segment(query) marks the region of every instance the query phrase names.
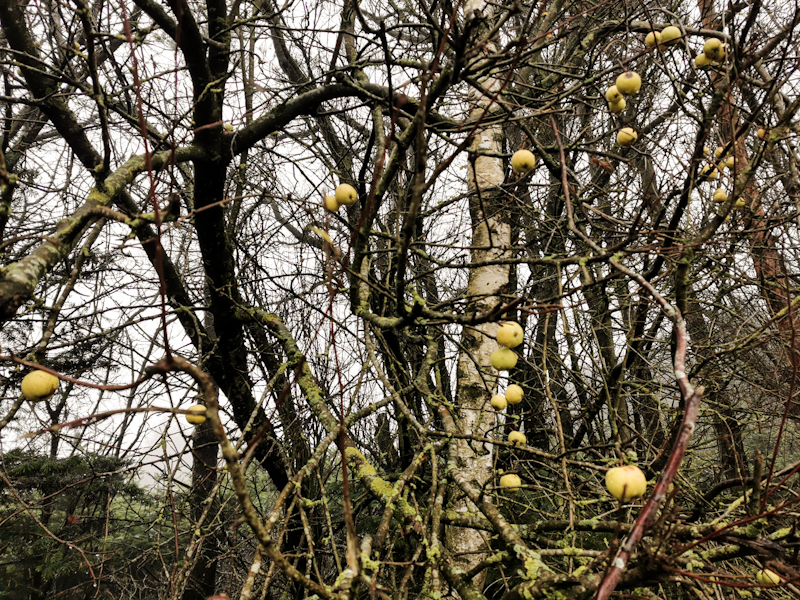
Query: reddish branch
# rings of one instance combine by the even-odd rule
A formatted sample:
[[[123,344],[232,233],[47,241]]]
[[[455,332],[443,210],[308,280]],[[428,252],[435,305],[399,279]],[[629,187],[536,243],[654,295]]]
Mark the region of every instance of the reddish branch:
[[[685,363],[688,346],[688,335],[685,322],[679,309],[668,302],[644,277],[621,264],[613,258],[609,258],[609,263],[616,269],[634,280],[650,293],[673,324],[676,341],[676,348],[673,360],[673,370],[682,395],[685,401],[685,411],[680,431],[659,481],[647,503],[637,519],[633,529],[621,546],[599,586],[595,598],[601,600],[608,598],[615,588],[633,551],[658,512],[666,497],[668,489],[674,478],[682,461],[695,427],[700,402],[704,389],[701,385],[695,389],[688,380]],[[551,117],[552,126],[560,153],[562,182],[568,219],[568,227],[595,252],[603,255],[604,250],[575,225],[567,173],[565,154],[555,120]]]

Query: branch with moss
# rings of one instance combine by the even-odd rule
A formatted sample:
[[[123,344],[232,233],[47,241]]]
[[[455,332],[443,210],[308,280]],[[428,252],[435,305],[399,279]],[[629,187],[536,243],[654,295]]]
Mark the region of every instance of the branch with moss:
[[[145,171],[148,162],[145,156],[135,156],[130,159],[89,192],[84,203],[72,215],[57,224],[55,232],[45,238],[44,242],[22,259],[8,265],[0,271],[0,322],[12,319],[19,308],[33,296],[35,288],[40,279],[57,263],[67,257],[79,241],[88,227],[104,216],[97,208],[108,208],[133,180],[139,174]],[[159,168],[167,164],[192,160],[202,155],[201,151],[193,145],[189,147],[157,153],[150,158],[151,168]]]

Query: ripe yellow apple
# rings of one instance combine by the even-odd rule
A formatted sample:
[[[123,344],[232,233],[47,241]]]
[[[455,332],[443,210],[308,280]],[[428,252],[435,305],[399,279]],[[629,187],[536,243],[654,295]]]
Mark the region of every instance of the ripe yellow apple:
[[[725,190],[720,188],[714,192],[713,197],[713,201],[716,203],[723,203],[727,200],[727,196]]]
[[[505,396],[497,394],[499,395],[494,395],[491,399],[490,403],[493,408],[498,411],[501,411],[505,409],[507,405],[507,400]]]
[[[605,94],[605,98],[609,103],[613,103],[618,102],[623,99],[623,95],[618,89],[616,85],[612,85],[612,86],[608,88]]]
[[[48,398],[55,392],[59,385],[59,379],[55,376],[47,372],[40,370],[34,370],[27,374],[23,379],[21,385],[21,391],[26,398],[31,401],[39,401]]]
[[[703,53],[699,53],[695,58],[694,63],[697,68],[705,68],[713,62]]]
[[[757,133],[757,137],[762,140],[765,140],[767,136],[767,131],[763,128],[758,128]]]
[[[732,209],[735,210],[742,210],[746,205],[744,198],[739,197],[734,203]]]
[[[206,421],[206,406],[198,404],[192,406],[187,409],[192,414],[186,414],[186,420],[191,424],[199,425]]]
[[[638,140],[638,135],[634,129],[627,127],[620,130],[617,135],[617,142],[620,146],[624,147],[628,147],[634,144]]]
[[[516,365],[518,358],[516,354],[510,349],[506,347],[502,347],[492,353],[490,357],[490,362],[493,367],[498,370],[507,370],[511,369]]]
[[[522,401],[524,394],[523,389],[519,385],[511,384],[506,387],[505,397],[509,404],[515,405],[520,403]]]
[[[611,113],[619,113],[623,111],[626,107],[626,102],[624,97],[617,102],[609,102],[608,106]]]
[[[521,344],[524,338],[524,332],[522,328],[518,323],[511,321],[505,321],[498,327],[496,339],[499,344],[508,348],[514,348]]]
[[[714,154],[716,158],[718,158],[723,154],[724,150],[725,149],[721,146],[719,146],[715,149]]]
[[[357,198],[357,193],[354,187],[348,184],[344,183],[338,186],[335,191],[335,197],[339,205],[344,205],[349,206],[355,203]]]
[[[323,200],[323,204],[326,209],[331,212],[337,212],[339,208],[339,204],[335,196],[325,196]]]
[[[514,444],[526,445],[527,441],[526,436],[522,432],[518,431],[511,431],[508,436],[508,442]]]
[[[609,492],[613,497],[622,502],[627,502],[644,494],[647,487],[647,482],[644,474],[636,465],[627,465],[625,466],[615,467],[609,470],[606,475],[606,486]]]
[[[764,585],[774,585],[780,583],[781,579],[779,575],[773,571],[769,569],[761,569],[756,574],[756,579],[759,584]]]
[[[500,487],[508,488],[507,491],[512,492],[519,491],[521,483],[521,479],[518,475],[514,474],[504,474],[500,479]]]
[[[733,156],[728,156],[725,160],[725,164],[729,169],[733,169],[735,164],[735,157]]]
[[[704,156],[708,157],[710,155],[710,151],[706,146],[705,148],[704,146],[703,151]]]
[[[616,86],[618,91],[624,95],[630,95],[638,93],[641,87],[641,78],[636,72],[628,71],[616,77]]]
[[[711,61],[720,62],[725,57],[725,50],[722,41],[716,38],[711,38],[705,41],[703,52]]]
[[[647,48],[651,48],[657,46],[661,41],[661,32],[651,31],[645,38],[645,44]]]
[[[712,165],[707,164],[701,169],[700,176],[705,178],[709,180],[714,180],[718,178],[718,170]]]
[[[676,26],[666,26],[661,32],[661,42],[666,45],[667,44],[675,43],[676,40],[681,37],[682,33],[680,29]]]
[[[526,173],[532,170],[535,166],[536,160],[534,155],[531,151],[524,149],[520,149],[513,154],[511,161],[513,171],[517,173]]]

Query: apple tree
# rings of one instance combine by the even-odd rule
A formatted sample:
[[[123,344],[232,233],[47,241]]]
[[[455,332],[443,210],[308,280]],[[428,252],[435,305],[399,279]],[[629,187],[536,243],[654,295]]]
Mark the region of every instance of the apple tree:
[[[800,5],[782,2],[494,2],[394,2],[227,0],[0,1],[1,138],[0,143],[0,355],[3,391],[0,415],[0,540],[20,530],[39,544],[8,543],[0,547],[0,567],[15,575],[0,593],[57,597],[201,599],[223,592],[235,598],[576,598],[793,597],[799,593],[797,383],[800,366],[798,91]],[[21,393],[21,380],[34,369],[59,377],[56,392]],[[19,475],[47,464],[47,487]],[[71,572],[52,568],[65,555]],[[59,468],[78,477],[52,478]]]

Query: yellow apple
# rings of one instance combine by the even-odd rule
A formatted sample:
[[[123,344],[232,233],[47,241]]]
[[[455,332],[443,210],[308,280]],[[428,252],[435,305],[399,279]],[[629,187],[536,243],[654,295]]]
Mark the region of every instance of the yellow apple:
[[[344,205],[349,206],[355,203],[357,198],[357,193],[354,187],[348,184],[344,183],[338,186],[335,191],[335,197],[339,205]]]
[[[644,494],[647,487],[647,482],[644,474],[636,465],[627,465],[625,466],[615,467],[609,470],[606,475],[606,486],[609,492],[613,497],[622,502],[627,502]]]
[[[519,385],[511,384],[506,387],[505,397],[509,404],[515,405],[520,403],[522,401],[524,394],[523,389]]]
[[[527,441],[526,436],[522,432],[518,431],[511,431],[508,436],[508,442],[514,444],[526,445]]]
[[[186,420],[191,424],[199,425],[206,421],[206,406],[198,404],[192,406],[187,409],[191,414],[186,414]]]
[[[534,155],[530,150],[522,149],[515,152],[512,156],[511,163],[513,171],[517,173],[526,173],[532,170],[535,166],[536,160]]]
[[[605,94],[605,98],[609,103],[613,103],[618,102],[623,99],[623,95],[618,89],[616,85],[612,85],[612,86],[608,88]]]
[[[504,474],[500,479],[500,486],[508,489],[509,492],[514,492],[520,489],[519,487],[521,484],[521,479],[518,475],[514,474]]]
[[[675,43],[676,40],[681,37],[682,33],[680,29],[676,26],[666,26],[661,32],[661,42],[666,45],[667,44]]]
[[[498,411],[501,411],[505,409],[507,405],[507,400],[505,396],[497,394],[499,395],[494,395],[491,399],[490,403],[493,408]]]
[[[716,203],[723,203],[727,200],[727,196],[725,190],[720,188],[714,192],[713,197],[713,201]]]
[[[628,147],[634,144],[638,140],[638,135],[634,129],[627,127],[620,130],[617,135],[617,142],[620,146],[624,147]]]
[[[735,210],[742,210],[746,205],[744,198],[739,197],[734,203],[732,209]]]
[[[729,169],[733,169],[735,164],[735,157],[733,156],[728,156],[725,160],[725,164]]]
[[[701,169],[700,176],[705,178],[709,180],[714,180],[718,178],[718,170],[712,165],[707,164]]]
[[[26,398],[31,401],[39,401],[51,397],[59,385],[59,379],[55,376],[47,372],[40,370],[34,370],[27,374],[23,379],[21,385],[21,391]]]
[[[714,154],[716,158],[718,158],[723,154],[724,150],[725,149],[721,146],[719,146],[715,149]]]
[[[645,38],[645,44],[647,48],[651,48],[657,46],[661,41],[661,32],[651,31]]]
[[[761,569],[756,574],[756,579],[759,584],[764,585],[774,585],[780,583],[781,579],[779,575],[773,571],[769,569]]]
[[[703,52],[711,61],[720,62],[725,57],[725,50],[722,41],[716,38],[711,38],[705,41]]]
[[[706,67],[713,62],[703,53],[699,53],[695,58],[694,63],[697,68],[702,68]]]
[[[710,155],[710,151],[706,146],[705,148],[704,146],[703,151],[704,156],[708,157]]]
[[[616,86],[618,91],[624,95],[632,95],[638,93],[641,87],[641,78],[636,72],[628,71],[616,77]]]
[[[522,328],[518,323],[511,321],[505,321],[498,327],[496,339],[499,344],[508,348],[514,348],[521,344],[524,338],[524,332]]]
[[[608,107],[610,112],[615,113],[619,113],[623,111],[626,107],[626,102],[624,97],[617,102],[609,102]]]
[[[335,196],[325,196],[323,202],[324,207],[331,212],[337,212],[339,208],[339,204]]]
[[[508,370],[513,368],[516,364],[518,359],[517,355],[513,351],[506,347],[502,347],[492,353],[490,357],[490,362],[493,367],[498,370]]]
[[[765,140],[767,136],[767,131],[763,128],[758,128],[757,133],[757,137],[762,140]]]

